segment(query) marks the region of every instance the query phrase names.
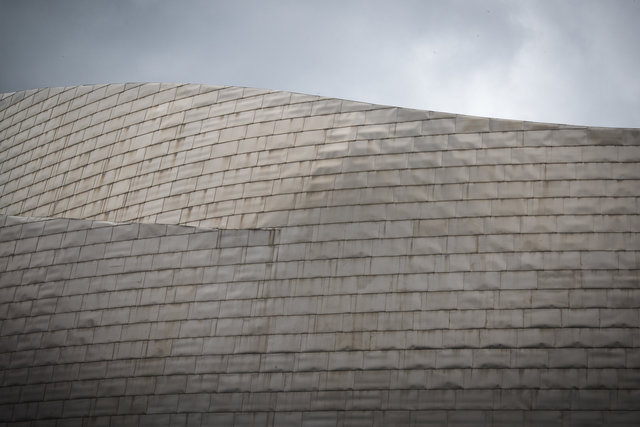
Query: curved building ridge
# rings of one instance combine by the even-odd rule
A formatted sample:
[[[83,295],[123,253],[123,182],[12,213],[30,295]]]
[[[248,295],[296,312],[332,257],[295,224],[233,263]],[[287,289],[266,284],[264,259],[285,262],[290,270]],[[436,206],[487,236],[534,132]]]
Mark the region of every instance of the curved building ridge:
[[[0,212],[17,215],[197,225],[226,228],[278,227],[288,224],[290,211],[305,216],[320,207],[332,210],[350,204],[341,197],[357,191],[360,205],[378,205],[404,201],[389,190],[409,186],[424,190],[429,185],[468,183],[475,179],[464,174],[489,170],[492,166],[508,164],[521,167],[528,164],[551,167],[562,161],[559,153],[573,149],[572,160],[583,160],[581,151],[592,145],[633,144],[634,136],[616,129],[595,129],[483,118],[381,106],[314,96],[236,87],[218,87],[194,85],[125,84],[46,89],[15,93],[2,99],[2,155]],[[417,201],[450,200],[426,194]],[[624,158],[634,147],[615,148]],[[376,176],[389,177],[386,182],[376,183]],[[371,191],[380,186],[387,191]]]
[[[584,127],[456,115],[262,89],[192,85],[131,83],[31,90],[0,95],[0,425],[626,425],[640,425],[640,129]]]

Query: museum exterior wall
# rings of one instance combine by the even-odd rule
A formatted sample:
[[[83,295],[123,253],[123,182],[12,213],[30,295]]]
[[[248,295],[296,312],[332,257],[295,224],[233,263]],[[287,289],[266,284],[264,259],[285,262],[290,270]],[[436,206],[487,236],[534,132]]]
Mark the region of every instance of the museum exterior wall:
[[[492,119],[381,106],[305,95],[245,88],[155,84],[126,84],[32,90],[0,96],[0,422],[40,425],[87,425],[336,424],[637,425],[640,421],[640,206],[640,130],[581,127]]]

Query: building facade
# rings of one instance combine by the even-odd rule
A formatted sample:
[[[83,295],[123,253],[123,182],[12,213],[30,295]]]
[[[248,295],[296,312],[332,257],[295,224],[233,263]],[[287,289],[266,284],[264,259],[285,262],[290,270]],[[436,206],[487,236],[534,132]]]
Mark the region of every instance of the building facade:
[[[119,84],[30,90],[0,96],[0,424],[33,426],[208,425],[636,425],[640,424],[640,130],[581,127],[475,117],[391,107],[291,93],[246,88],[164,84]]]

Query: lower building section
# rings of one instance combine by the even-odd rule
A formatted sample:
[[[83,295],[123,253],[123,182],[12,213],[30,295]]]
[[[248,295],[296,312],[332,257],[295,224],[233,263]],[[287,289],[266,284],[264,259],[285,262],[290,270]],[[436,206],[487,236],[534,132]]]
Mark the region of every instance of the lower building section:
[[[637,270],[606,268],[588,258],[589,252],[574,252],[584,264],[550,269],[515,267],[513,259],[544,259],[548,253],[529,251],[499,255],[509,269],[474,263],[478,253],[466,253],[467,267],[450,263],[452,255],[417,249],[417,237],[409,239],[413,253],[401,253],[389,238],[307,239],[286,229],[222,230],[182,226],[3,216],[0,232],[0,315],[1,421],[6,424],[31,425],[477,425],[638,425],[640,419],[639,295]]]

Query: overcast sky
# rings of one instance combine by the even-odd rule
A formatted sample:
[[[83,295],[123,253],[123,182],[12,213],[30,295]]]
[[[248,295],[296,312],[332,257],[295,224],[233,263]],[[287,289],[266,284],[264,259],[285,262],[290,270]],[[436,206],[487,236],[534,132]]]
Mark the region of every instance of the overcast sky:
[[[550,0],[526,1],[468,0],[306,1],[104,0],[0,0],[0,93],[39,87],[141,81],[155,81],[247,86],[299,92],[392,105],[484,116],[598,126],[640,127],[640,0]]]

